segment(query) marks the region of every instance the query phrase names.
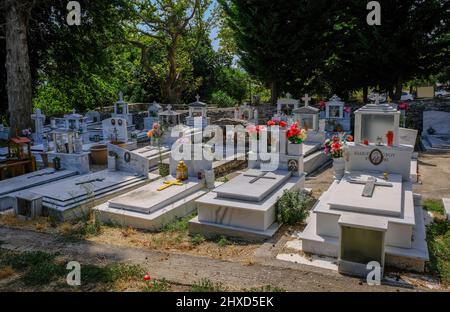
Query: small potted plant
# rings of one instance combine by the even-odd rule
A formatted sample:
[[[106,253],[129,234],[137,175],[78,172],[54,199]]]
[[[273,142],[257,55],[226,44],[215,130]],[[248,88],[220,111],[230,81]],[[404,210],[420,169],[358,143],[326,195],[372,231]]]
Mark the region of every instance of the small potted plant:
[[[345,172],[345,162],[343,156],[344,148],[347,142],[352,142],[354,137],[348,135],[343,139],[340,137],[334,135],[331,139],[327,139],[324,144],[324,151],[327,155],[333,159],[333,163],[334,175],[336,179],[341,179]]]
[[[289,128],[286,132],[286,136],[289,142],[288,147],[288,155],[291,155],[298,156],[302,155],[302,143],[306,140],[307,136],[307,130],[303,129],[298,126],[298,122],[294,122]]]

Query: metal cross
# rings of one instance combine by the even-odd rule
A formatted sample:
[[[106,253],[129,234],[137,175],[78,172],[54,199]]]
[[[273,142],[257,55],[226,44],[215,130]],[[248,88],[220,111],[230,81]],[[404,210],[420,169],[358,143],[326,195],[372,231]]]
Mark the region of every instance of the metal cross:
[[[179,180],[174,180],[172,181],[164,181],[164,185],[157,189],[157,191],[161,191],[175,185],[177,186],[181,186],[184,184]]]
[[[309,101],[312,99],[307,95],[309,94],[305,94],[304,98],[303,96],[302,99],[305,103],[305,106],[308,106],[309,105]]]
[[[363,197],[372,197],[373,195],[374,190],[376,186],[393,187],[393,184],[385,182],[377,182],[377,179],[373,177],[369,177],[367,181],[364,181],[352,179],[349,180],[349,183],[356,184],[361,184],[365,185],[362,194]]]
[[[252,184],[259,180],[260,179],[276,179],[276,177],[267,177],[266,174],[270,172],[263,172],[258,175],[246,174],[243,175],[247,177],[252,177],[255,179],[250,180],[249,183]]]

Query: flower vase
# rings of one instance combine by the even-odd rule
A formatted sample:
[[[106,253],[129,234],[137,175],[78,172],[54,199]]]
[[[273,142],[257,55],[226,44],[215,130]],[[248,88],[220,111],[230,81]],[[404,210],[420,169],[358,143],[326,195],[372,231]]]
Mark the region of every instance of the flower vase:
[[[288,155],[295,156],[301,156],[303,152],[303,146],[302,142],[301,144],[288,143]]]
[[[116,156],[109,156],[108,154],[107,162],[108,166],[108,170],[111,171],[116,171]]]
[[[344,176],[345,170],[345,162],[343,157],[339,157],[341,158],[334,158],[333,161],[334,177],[339,180]]]

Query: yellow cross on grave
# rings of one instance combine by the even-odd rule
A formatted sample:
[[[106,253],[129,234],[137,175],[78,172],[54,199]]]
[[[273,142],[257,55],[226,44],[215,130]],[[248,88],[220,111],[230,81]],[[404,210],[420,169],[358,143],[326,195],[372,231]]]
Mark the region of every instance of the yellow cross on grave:
[[[164,185],[158,188],[157,191],[161,191],[166,189],[172,186],[177,185],[177,186],[181,186],[183,185],[182,181],[178,180],[174,180],[170,181],[164,181]]]

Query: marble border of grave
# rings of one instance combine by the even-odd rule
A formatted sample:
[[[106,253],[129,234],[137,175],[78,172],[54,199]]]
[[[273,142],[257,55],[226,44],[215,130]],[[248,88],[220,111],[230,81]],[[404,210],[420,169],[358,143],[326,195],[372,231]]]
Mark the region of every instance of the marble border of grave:
[[[345,167],[346,171],[370,171],[396,173],[402,175],[404,181],[410,181],[410,176],[411,158],[414,150],[413,147],[405,145],[394,147],[390,147],[383,145],[368,144],[370,145],[356,144],[353,142],[347,142],[347,146],[344,153]]]
[[[147,177],[149,176],[149,162],[147,158],[138,154],[131,152],[127,149],[118,146],[107,142],[108,152],[112,152],[116,154],[116,169],[120,171],[130,172]]]
[[[83,152],[78,154],[72,153],[66,153],[48,152],[47,155],[49,163],[52,163],[53,159],[57,157],[60,159],[61,168],[64,169],[78,172],[80,174],[90,173],[90,160],[89,158],[90,152]]]

